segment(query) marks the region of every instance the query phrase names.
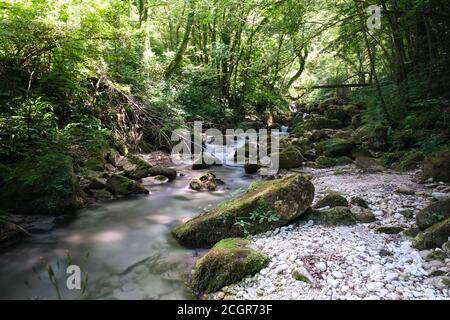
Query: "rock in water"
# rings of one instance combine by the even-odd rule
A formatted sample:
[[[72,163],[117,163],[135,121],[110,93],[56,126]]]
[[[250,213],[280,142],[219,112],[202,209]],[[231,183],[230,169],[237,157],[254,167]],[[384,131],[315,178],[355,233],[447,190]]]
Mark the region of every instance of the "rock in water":
[[[82,201],[79,188],[74,173],[72,159],[68,156],[61,154],[52,153],[43,156],[31,158],[18,163],[3,187],[0,196],[0,209],[10,210],[14,213],[21,214],[61,214],[70,209],[79,206]]]
[[[413,246],[420,250],[434,248],[442,246],[447,241],[450,236],[450,217],[438,223],[437,223],[423,231],[419,233],[413,241]]]
[[[173,180],[176,179],[177,175],[177,171],[175,169],[171,168],[162,167],[158,166],[154,166],[156,167],[152,167],[149,171],[149,175],[152,176],[163,176],[169,179],[169,180]]]
[[[107,181],[106,187],[108,191],[117,196],[125,196],[133,194],[147,194],[149,193],[142,184],[122,176],[118,175],[112,175]]]
[[[198,293],[211,293],[225,286],[238,282],[246,276],[254,274],[265,267],[269,263],[269,258],[261,252],[246,247],[248,241],[241,238],[232,238],[230,239],[225,239],[217,243],[207,254],[197,261],[193,273],[191,284],[194,291]]]
[[[243,228],[235,223],[244,220],[249,223],[246,229],[249,233],[254,234],[264,232],[281,226],[302,215],[311,204],[314,197],[314,185],[306,178],[299,175],[292,175],[283,179],[267,181],[262,181],[253,183],[244,194],[235,199],[224,202],[209,212],[195,218],[181,225],[173,231],[174,237],[183,245],[189,247],[210,247],[218,241],[225,238],[234,237],[241,237],[245,234]],[[276,221],[269,221],[266,219],[262,222],[250,220],[250,215],[257,209],[274,213],[280,218]]]
[[[416,222],[418,227],[422,230],[424,230],[436,223],[441,221],[450,216],[450,199],[439,201],[434,203],[423,209],[416,214]]]
[[[245,173],[248,174],[253,174],[257,173],[260,168],[261,168],[261,165],[257,164],[246,163],[244,166]]]
[[[198,177],[195,177],[191,180],[189,185],[191,189],[198,191],[205,190],[211,191],[215,191],[217,187],[217,184],[216,179],[214,174],[210,172]]]

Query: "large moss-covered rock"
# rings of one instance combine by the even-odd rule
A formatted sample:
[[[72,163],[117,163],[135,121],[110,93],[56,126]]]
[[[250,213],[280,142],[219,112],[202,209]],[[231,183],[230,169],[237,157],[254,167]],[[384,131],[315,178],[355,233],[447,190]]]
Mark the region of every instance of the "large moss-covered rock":
[[[10,209],[12,212],[20,214],[61,214],[80,205],[82,201],[76,178],[74,174],[72,160],[69,156],[61,154],[52,153],[42,156],[30,158],[21,162],[16,165],[9,178],[5,183],[0,194],[0,209]]]
[[[336,157],[337,158],[331,157],[321,156],[316,159],[316,167],[319,168],[327,168],[335,166],[351,164],[353,161],[352,159],[346,156]]]
[[[192,288],[195,292],[200,294],[205,293],[210,293],[216,291],[225,286],[238,282],[246,276],[254,274],[268,265],[269,258],[261,252],[246,247],[249,241],[239,238],[232,238],[230,239],[225,239],[217,243],[207,254],[197,261],[193,272],[191,284]]]
[[[348,202],[346,198],[341,195],[340,193],[332,191],[329,191],[323,198],[318,201],[314,207],[317,209],[329,206],[328,207],[332,208],[333,207],[342,206],[346,207],[348,206]]]
[[[350,225],[355,224],[359,221],[356,216],[348,207],[338,206],[339,207],[334,207],[327,210],[323,210],[309,209],[306,214],[304,218],[308,220],[312,220],[318,223],[326,225]]]
[[[346,139],[340,138],[332,138],[334,139],[329,139],[322,142],[317,145],[317,150],[322,153],[326,156],[331,157],[342,156],[350,154],[355,145],[352,141]]]
[[[125,196],[133,194],[148,194],[148,192],[142,184],[136,181],[132,180],[120,175],[114,174],[107,180],[106,189],[113,194],[117,196]]]
[[[367,126],[367,125],[359,127],[356,131],[354,135],[355,141],[359,144],[364,148],[375,151],[383,151],[386,149],[388,142],[388,127],[384,125],[380,124],[375,126]]]
[[[292,145],[291,145],[286,148],[280,152],[278,153],[273,154],[272,156],[278,156],[279,158],[279,168],[282,169],[287,169],[299,167],[302,165],[304,160],[302,152],[299,148]]]
[[[428,178],[431,177],[439,181],[450,182],[450,150],[445,150],[430,155],[426,157],[423,163],[424,168],[423,169],[424,176]]]
[[[416,215],[416,221],[417,225],[421,230],[425,230],[434,224],[443,220],[450,217],[450,199],[445,199],[447,200],[442,200],[438,201],[419,211]]]
[[[309,125],[308,128],[313,129],[340,129],[344,127],[344,125],[341,121],[334,119],[329,119],[325,117],[315,117],[317,118],[313,118],[309,121]]]
[[[417,168],[420,164],[424,158],[424,156],[422,152],[418,151],[412,151],[403,156],[394,166],[394,169],[400,171],[405,171],[417,169]]]
[[[134,155],[128,155],[128,156],[125,161],[122,162],[122,167],[126,174],[126,175],[132,179],[141,179],[147,177],[152,174],[150,172],[153,166],[148,162]]]
[[[17,225],[10,222],[5,219],[2,212],[0,210],[0,249],[1,249],[12,244],[18,240],[26,235],[24,231],[17,226]]]
[[[177,175],[177,171],[175,169],[171,168],[163,167],[160,166],[156,166],[149,169],[149,175],[152,176],[163,176],[169,179],[169,180],[173,180],[176,179]]]
[[[340,121],[341,123],[345,123],[347,122],[349,118],[348,114],[344,111],[342,107],[338,106],[331,106],[327,108],[324,113],[326,118],[330,119],[334,119]]]
[[[413,246],[418,249],[421,250],[434,248],[442,246],[447,241],[450,236],[450,218],[448,218],[436,224],[419,233],[413,241]]]
[[[314,185],[306,178],[299,175],[292,175],[283,179],[257,182],[253,184],[248,188],[247,192],[237,198],[222,203],[212,210],[189,221],[180,226],[173,231],[174,237],[183,245],[189,247],[209,247],[221,239],[232,237],[242,237],[244,234],[243,228],[235,223],[243,219],[250,223],[247,227],[247,231],[252,234],[264,232],[283,225],[300,216],[311,204],[314,197]],[[266,220],[261,223],[250,220],[250,215],[257,209],[275,213],[280,218],[276,221],[268,221]]]

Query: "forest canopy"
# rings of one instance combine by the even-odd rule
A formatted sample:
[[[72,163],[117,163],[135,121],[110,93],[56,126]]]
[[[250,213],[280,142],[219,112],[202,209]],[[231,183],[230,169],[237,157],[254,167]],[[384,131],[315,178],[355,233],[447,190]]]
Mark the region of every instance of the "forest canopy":
[[[238,126],[249,119],[282,123],[288,120],[291,105],[304,105],[333,94],[338,85],[345,91],[351,86],[353,99],[364,101],[368,106],[363,120],[373,126],[384,124],[392,130],[407,130],[412,135],[423,137],[415,140],[432,148],[446,143],[448,130],[450,43],[448,0],[375,0],[371,1],[349,0],[167,0],[0,0],[0,161],[15,161],[30,154],[71,144],[88,136],[93,141],[111,140],[125,143],[134,150],[168,148],[170,132],[176,127],[187,126],[196,119],[217,127]],[[380,10],[380,28],[373,28],[367,23],[373,14],[368,8],[375,4]],[[429,136],[429,129],[437,133]]]

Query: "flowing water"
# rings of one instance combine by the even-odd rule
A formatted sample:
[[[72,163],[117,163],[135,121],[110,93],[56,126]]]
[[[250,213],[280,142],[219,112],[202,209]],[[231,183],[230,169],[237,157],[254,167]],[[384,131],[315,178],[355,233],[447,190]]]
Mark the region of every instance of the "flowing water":
[[[66,284],[66,266],[72,264],[80,266],[83,278],[88,273],[88,283],[85,297],[95,299],[177,299],[194,298],[187,289],[183,281],[192,268],[194,262],[202,252],[184,249],[175,242],[170,233],[173,228],[192,216],[210,208],[247,187],[252,178],[244,175],[243,168],[224,166],[210,168],[225,184],[214,192],[194,192],[187,187],[191,176],[199,175],[201,171],[192,172],[185,167],[178,169],[187,174],[169,183],[159,184],[146,184],[150,195],[112,201],[95,207],[83,209],[71,223],[43,234],[38,234],[0,254],[0,299],[53,299],[58,297],[58,290],[63,299],[73,299],[80,298],[80,290],[68,290]],[[48,272],[49,265],[56,275],[57,282],[51,282]]]

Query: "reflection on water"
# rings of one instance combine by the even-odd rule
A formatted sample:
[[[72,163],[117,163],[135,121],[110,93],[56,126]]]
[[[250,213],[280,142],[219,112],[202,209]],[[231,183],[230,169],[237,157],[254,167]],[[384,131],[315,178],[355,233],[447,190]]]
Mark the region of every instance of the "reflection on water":
[[[0,254],[0,299],[53,299],[57,297],[55,287],[50,283],[46,268],[50,264],[55,271],[59,270],[59,286],[63,298],[70,299],[79,298],[79,292],[66,290],[66,281],[65,266],[70,263],[80,265],[83,274],[88,273],[89,279],[88,283],[87,298],[98,299],[178,299],[193,298],[183,284],[183,280],[190,271],[194,262],[202,252],[187,250],[179,246],[170,235],[170,230],[187,219],[214,206],[225,198],[230,191],[245,187],[250,183],[249,178],[244,175],[242,168],[215,167],[211,170],[226,183],[218,192],[194,192],[187,187],[190,177],[201,173],[187,171],[187,175],[169,183],[145,186],[150,190],[150,195],[124,200],[117,200],[96,207],[82,210],[74,221],[67,226],[42,234],[38,234]]]

